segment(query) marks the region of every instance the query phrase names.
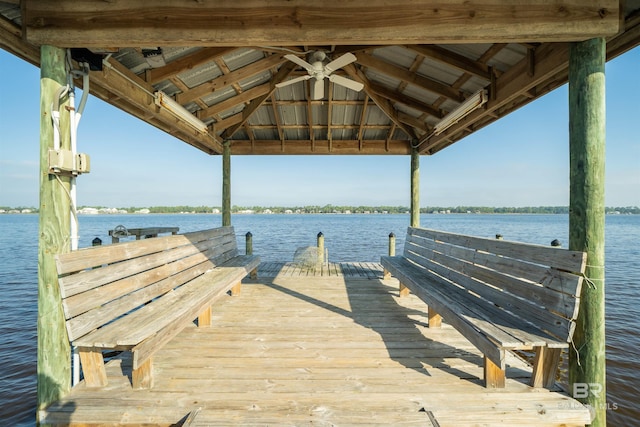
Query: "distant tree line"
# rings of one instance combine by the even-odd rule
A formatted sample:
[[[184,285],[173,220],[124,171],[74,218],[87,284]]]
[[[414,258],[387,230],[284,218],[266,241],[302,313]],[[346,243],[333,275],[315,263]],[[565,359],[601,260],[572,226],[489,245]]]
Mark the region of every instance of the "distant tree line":
[[[335,213],[404,214],[409,213],[409,208],[405,206],[364,206],[336,205],[328,204],[323,206],[317,205],[293,206],[286,207],[282,206],[232,206],[232,213],[270,213],[277,214],[300,213],[330,214]],[[488,214],[568,214],[570,209],[566,206],[510,207],[488,207],[468,206],[446,207],[435,206],[431,207],[422,207],[420,211],[425,214],[438,214],[442,213],[449,214],[471,213]],[[146,208],[152,213],[176,214],[181,213],[215,213],[221,211],[220,206],[155,206]],[[640,214],[640,206],[628,206],[626,207],[607,207],[605,211],[609,214]],[[12,207],[0,206],[0,213],[11,213],[22,212],[37,213],[39,209],[32,207]],[[133,213],[143,208],[140,207],[121,207],[120,209]]]

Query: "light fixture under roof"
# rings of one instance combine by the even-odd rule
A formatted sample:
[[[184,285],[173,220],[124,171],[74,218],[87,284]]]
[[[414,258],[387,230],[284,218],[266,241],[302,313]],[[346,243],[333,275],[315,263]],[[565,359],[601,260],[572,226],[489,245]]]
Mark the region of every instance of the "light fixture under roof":
[[[165,109],[177,118],[185,122],[199,132],[204,134],[208,133],[207,125],[168,95],[161,91],[156,91],[154,95],[155,97],[155,104],[160,107]]]
[[[433,130],[433,135],[440,135],[452,126],[477,109],[482,107],[488,100],[488,94],[486,89],[482,89],[472,95],[456,108],[450,112],[436,124]]]

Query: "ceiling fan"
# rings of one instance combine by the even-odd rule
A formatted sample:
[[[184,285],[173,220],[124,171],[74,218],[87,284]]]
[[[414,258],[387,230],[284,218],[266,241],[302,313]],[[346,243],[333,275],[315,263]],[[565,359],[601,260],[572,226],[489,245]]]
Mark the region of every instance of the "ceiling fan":
[[[351,53],[347,53],[332,61],[326,64],[324,62],[327,57],[325,52],[321,51],[316,51],[311,54],[309,58],[311,63],[307,62],[295,55],[291,54],[285,55],[285,58],[299,65],[307,71],[308,75],[298,77],[276,84],[276,87],[282,87],[314,78],[315,82],[311,87],[311,99],[318,100],[324,98],[324,79],[326,78],[339,85],[346,87],[355,91],[360,91],[365,86],[361,83],[332,73],[336,70],[356,61],[356,56]]]

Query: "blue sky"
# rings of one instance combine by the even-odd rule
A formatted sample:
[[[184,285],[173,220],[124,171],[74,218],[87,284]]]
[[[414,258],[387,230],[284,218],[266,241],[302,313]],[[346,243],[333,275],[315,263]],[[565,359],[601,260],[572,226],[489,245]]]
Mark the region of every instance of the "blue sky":
[[[421,206],[518,206],[569,205],[567,86],[563,87],[433,156],[421,156]],[[221,198],[221,157],[207,155],[91,96],[79,127],[78,150],[91,155],[91,172],[78,178],[78,205],[117,207],[171,205],[198,205],[219,206]],[[353,205],[409,205],[409,156],[233,156],[232,161],[232,204],[241,206]],[[0,206],[38,206],[39,118],[39,69],[0,49],[0,80],[5,83],[0,99]],[[640,206],[640,47],[607,64],[607,137],[606,206]]]

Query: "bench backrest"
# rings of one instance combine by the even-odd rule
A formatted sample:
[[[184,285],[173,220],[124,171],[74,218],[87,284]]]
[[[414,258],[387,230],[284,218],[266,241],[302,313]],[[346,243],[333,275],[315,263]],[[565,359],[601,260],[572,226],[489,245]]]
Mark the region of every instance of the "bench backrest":
[[[487,300],[497,307],[536,326],[564,342],[570,341],[574,330],[579,304],[579,299],[586,263],[586,253],[553,247],[469,236],[427,229],[409,227],[403,253],[404,257],[421,267],[440,283],[451,285],[451,292],[469,292],[475,297]]]
[[[69,339],[73,341],[131,311],[203,274],[212,268],[238,255],[236,237],[232,226],[214,229],[103,246],[92,247],[56,256],[59,283]]]

